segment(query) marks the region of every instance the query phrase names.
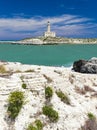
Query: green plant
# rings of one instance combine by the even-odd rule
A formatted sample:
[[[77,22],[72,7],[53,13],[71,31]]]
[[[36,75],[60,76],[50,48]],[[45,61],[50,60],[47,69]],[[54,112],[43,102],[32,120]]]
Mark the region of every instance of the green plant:
[[[57,96],[62,100],[60,101],[62,101],[67,104],[70,105],[70,100],[67,95],[63,93],[63,92],[59,90],[60,91],[56,91]]]
[[[27,86],[24,82],[22,85],[23,90],[24,89],[28,88],[27,87]]]
[[[32,125],[34,124],[29,124],[28,128],[26,129],[29,130],[43,130],[43,125],[41,121],[40,120],[36,120],[35,122],[35,126]]]
[[[24,72],[35,72],[35,70],[31,69],[27,70]]]
[[[59,117],[58,114],[59,113],[55,111],[52,107],[48,106],[45,106],[41,109],[43,110],[43,114],[47,116],[49,116],[47,117],[51,120],[50,121],[54,122],[58,121]]]
[[[38,129],[31,124],[29,124],[27,130],[36,130]]]
[[[21,73],[21,71],[20,70],[16,70],[15,73]]]
[[[53,91],[51,87],[46,87],[45,90],[45,95],[46,99],[51,98],[53,95]]]
[[[12,119],[15,119],[18,115],[24,103],[24,93],[20,91],[15,91],[11,93],[10,94],[8,100],[8,107],[7,112],[9,113],[9,117]]]
[[[91,112],[89,113],[88,114],[89,119],[92,119],[90,120],[95,119],[95,117]]]
[[[0,73],[6,73],[7,72],[4,66],[2,65],[0,65]]]
[[[37,130],[42,130],[43,129],[43,125],[41,121],[40,120],[36,120],[35,123],[37,127]]]

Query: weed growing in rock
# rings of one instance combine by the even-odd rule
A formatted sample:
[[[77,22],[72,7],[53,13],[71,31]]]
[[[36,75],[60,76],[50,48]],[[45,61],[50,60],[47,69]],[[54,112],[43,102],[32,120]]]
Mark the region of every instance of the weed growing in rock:
[[[31,124],[29,124],[27,130],[36,130],[38,129]]]
[[[45,95],[46,99],[48,99],[52,97],[53,95],[53,91],[51,87],[46,87],[45,90]]]
[[[35,70],[31,69],[27,70],[24,72],[35,72]]]
[[[42,130],[43,129],[43,125],[41,121],[40,120],[36,120],[35,123],[37,127],[37,130]]]
[[[45,106],[42,108],[44,116],[45,115],[49,117],[47,118],[49,118],[51,122],[57,122],[59,118],[58,112],[55,111],[52,107],[48,106]]]
[[[70,105],[70,100],[67,95],[63,93],[63,92],[59,90],[60,91],[56,91],[57,96],[62,100],[60,101],[62,101],[67,104]]]
[[[15,73],[21,73],[21,71],[20,70],[16,70]]]
[[[9,113],[9,117],[12,119],[15,119],[18,115],[24,103],[24,93],[20,91],[15,91],[11,93],[10,94],[8,100],[8,107],[7,112]]]
[[[7,72],[4,66],[2,65],[0,65],[0,73],[6,73]]]
[[[95,117],[92,113],[88,113],[89,120],[90,119],[92,119],[90,120],[95,119]]]
[[[32,123],[28,125],[28,126],[27,130],[43,130],[43,125],[41,121],[40,120],[36,120],[34,123],[34,126]]]
[[[27,86],[24,82],[22,85],[23,90],[24,89],[28,88],[27,87]]]

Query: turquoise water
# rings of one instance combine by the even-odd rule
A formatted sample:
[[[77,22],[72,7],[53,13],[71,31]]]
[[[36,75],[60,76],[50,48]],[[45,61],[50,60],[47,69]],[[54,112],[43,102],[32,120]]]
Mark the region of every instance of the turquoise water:
[[[0,44],[0,60],[6,61],[19,62],[27,64],[47,65],[56,66],[70,66],[75,60],[84,59],[89,59],[93,57],[97,57],[97,45],[91,44],[92,45],[85,44],[87,45],[74,45],[70,44],[60,45],[20,45],[4,44]]]

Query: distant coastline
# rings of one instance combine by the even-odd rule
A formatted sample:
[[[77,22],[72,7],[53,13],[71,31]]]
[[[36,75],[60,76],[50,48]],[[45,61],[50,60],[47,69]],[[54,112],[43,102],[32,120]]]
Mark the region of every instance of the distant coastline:
[[[97,38],[72,38],[58,37],[46,37],[40,36],[42,37],[38,37],[26,38],[21,40],[15,41],[0,41],[0,44],[12,44],[27,45],[54,45],[69,44],[97,44]]]

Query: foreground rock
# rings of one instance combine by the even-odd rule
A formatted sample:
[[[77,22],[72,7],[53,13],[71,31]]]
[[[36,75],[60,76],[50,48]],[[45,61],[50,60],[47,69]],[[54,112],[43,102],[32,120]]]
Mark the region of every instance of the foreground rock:
[[[86,73],[97,74],[97,58],[93,58],[88,61],[82,60],[75,61],[73,65],[73,70],[77,72]]]
[[[19,63],[2,62],[1,61],[0,66],[3,66],[3,70],[1,74],[0,75],[0,130],[27,130],[27,126],[31,123],[35,122],[36,119],[40,119],[43,124],[43,130],[85,130],[87,129],[92,130],[96,130],[97,126],[96,122],[97,114],[97,75],[89,74],[84,74],[73,72],[68,68],[56,67],[51,67],[32,65],[23,65]],[[8,114],[7,112],[8,102],[8,97],[11,91],[12,92],[16,90],[18,90],[24,92],[26,101],[21,110],[14,123],[10,121],[6,118]],[[45,87],[47,87],[47,85],[51,87],[53,91],[53,95],[51,99],[50,100],[50,105],[58,112],[59,116],[59,120],[56,122],[50,122],[49,118],[47,116],[43,115],[42,109],[46,102],[45,93]],[[59,90],[61,91],[69,97],[70,103],[71,104],[67,104],[64,102],[57,96],[56,91],[60,91]],[[27,85],[26,89],[22,88],[22,87],[23,82]],[[91,122],[92,127],[86,122]],[[4,67],[6,71],[4,73]],[[93,114],[88,114],[91,113]]]

